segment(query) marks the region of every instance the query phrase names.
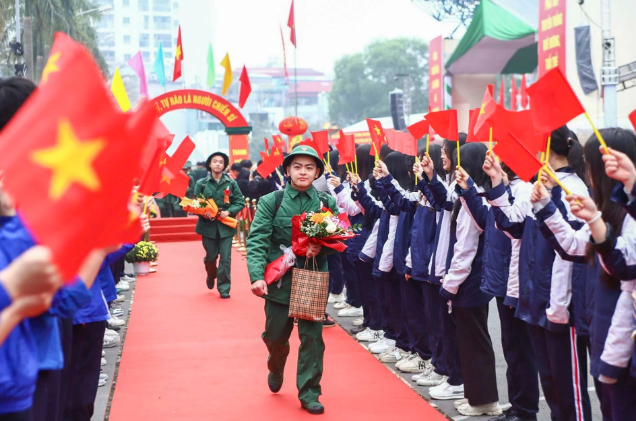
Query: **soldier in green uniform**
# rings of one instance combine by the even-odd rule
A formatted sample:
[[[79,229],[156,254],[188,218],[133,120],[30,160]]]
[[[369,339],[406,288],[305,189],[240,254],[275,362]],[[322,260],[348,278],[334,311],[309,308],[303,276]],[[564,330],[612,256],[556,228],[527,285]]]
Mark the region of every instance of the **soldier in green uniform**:
[[[269,351],[268,366],[269,370],[268,383],[270,390],[275,393],[282,388],[284,366],[290,349],[288,340],[294,327],[293,318],[288,317],[291,283],[291,269],[285,274],[279,288],[276,283],[268,286],[264,280],[265,266],[282,255],[280,246],[291,247],[291,218],[304,212],[320,211],[321,203],[337,214],[338,209],[332,196],[316,191],[312,185],[313,181],[321,176],[324,171],[324,164],[313,148],[304,145],[296,148],[286,157],[283,163],[284,172],[292,179],[282,191],[274,192],[260,198],[247,243],[247,257],[248,269],[254,294],[265,298],[266,327],[262,337]],[[299,319],[298,326],[301,344],[299,350],[297,373],[297,384],[301,406],[311,414],[321,414],[325,411],[318,399],[321,394],[320,382],[323,369],[324,342],[322,336],[323,323]],[[308,257],[316,257],[318,270],[328,272],[326,255],[335,251],[327,248],[323,249],[318,246],[312,246],[307,253]],[[304,268],[306,257],[298,256],[297,266]]]
[[[232,239],[236,232],[236,228],[232,228],[220,222],[209,213],[200,217],[195,230],[202,237],[202,241],[206,254],[204,261],[207,274],[206,283],[209,289],[214,288],[215,278],[218,278],[218,288],[221,298],[230,298],[231,275],[231,259]],[[198,197],[201,194],[215,202],[219,210],[218,218],[235,217],[244,207],[244,199],[236,182],[223,172],[229,162],[228,156],[221,152],[215,152],[207,159],[206,166],[211,176],[202,179],[197,182],[194,189],[194,195]],[[220,254],[220,259],[217,272],[216,260]]]

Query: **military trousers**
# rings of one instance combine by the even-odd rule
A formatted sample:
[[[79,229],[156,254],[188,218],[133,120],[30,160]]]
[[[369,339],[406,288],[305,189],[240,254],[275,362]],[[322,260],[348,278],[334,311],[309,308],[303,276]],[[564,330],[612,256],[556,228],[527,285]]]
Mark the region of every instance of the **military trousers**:
[[[202,236],[202,243],[206,253],[204,262],[208,278],[212,281],[216,278],[218,283],[218,290],[220,294],[229,294],[231,285],[231,266],[232,236],[221,238],[217,236],[216,238]],[[217,266],[217,259],[220,255]]]
[[[305,403],[316,402],[321,394],[320,381],[322,377],[325,345],[322,337],[323,323],[298,319],[298,326],[299,338],[301,342],[298,355],[297,374],[297,384],[299,400]],[[265,300],[266,327],[262,337],[269,351],[268,364],[269,371],[275,374],[283,375],[286,361],[290,350],[289,339],[294,326],[293,318],[288,317],[289,305],[277,303],[269,300]],[[271,284],[270,288],[276,286]]]

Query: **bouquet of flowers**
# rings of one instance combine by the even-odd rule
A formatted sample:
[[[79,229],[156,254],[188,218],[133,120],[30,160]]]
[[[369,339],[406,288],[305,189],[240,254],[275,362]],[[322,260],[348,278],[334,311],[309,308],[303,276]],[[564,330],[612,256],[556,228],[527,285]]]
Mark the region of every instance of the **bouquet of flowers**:
[[[158,256],[158,248],[152,243],[144,241],[140,241],[127,253],[124,260],[130,263],[149,262],[153,262],[157,260]]]
[[[203,215],[209,212],[215,219],[220,212],[217,205],[212,199],[208,199],[201,194],[193,199],[183,198],[180,203],[184,211],[197,215]],[[220,222],[232,228],[237,227],[237,221],[235,218],[227,217],[225,218],[217,218]]]
[[[268,264],[265,270],[265,281],[270,285],[283,277],[287,270],[295,264],[296,256],[305,256],[310,242],[342,252],[347,248],[343,241],[357,236],[354,232],[357,228],[351,225],[346,214],[334,215],[332,211],[321,204],[321,211],[306,213],[292,217],[292,246],[288,248],[281,246],[284,254],[274,261]]]

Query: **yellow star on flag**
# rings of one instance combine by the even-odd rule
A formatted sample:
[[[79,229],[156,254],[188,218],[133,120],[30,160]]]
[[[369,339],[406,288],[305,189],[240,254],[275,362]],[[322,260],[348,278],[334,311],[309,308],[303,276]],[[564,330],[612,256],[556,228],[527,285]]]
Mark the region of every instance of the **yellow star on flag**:
[[[79,141],[69,121],[61,120],[58,126],[57,144],[50,148],[37,150],[31,153],[31,158],[34,162],[52,171],[51,183],[49,193],[50,197],[56,200],[61,198],[74,182],[92,191],[100,190],[100,180],[93,167],[93,163],[99,154],[106,146],[106,142],[101,139],[97,139],[86,141]]]
[[[181,60],[182,55],[181,46],[182,45],[177,45],[176,54],[175,56],[177,60]]]
[[[482,103],[481,108],[479,114],[479,115],[484,114],[485,114],[485,109],[486,103],[484,103],[486,102]]]
[[[374,128],[378,136],[379,134],[380,136],[380,132],[381,132],[379,127],[377,126],[374,127]]]
[[[61,56],[61,53],[58,52],[50,56],[48,60],[46,65],[43,70],[41,79],[41,83],[46,83],[50,74],[54,72],[57,72],[61,69],[57,66],[57,62]]]
[[[170,185],[171,184],[171,180],[170,178],[166,176],[162,176],[162,178],[160,182],[162,183],[164,182]]]

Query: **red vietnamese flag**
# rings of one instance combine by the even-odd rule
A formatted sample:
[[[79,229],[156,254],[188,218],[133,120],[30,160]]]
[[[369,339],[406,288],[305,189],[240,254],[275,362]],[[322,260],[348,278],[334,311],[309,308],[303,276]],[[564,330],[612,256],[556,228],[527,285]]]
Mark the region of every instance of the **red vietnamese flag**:
[[[522,76],[520,90],[520,102],[522,109],[526,109],[528,106],[528,98],[527,91],[526,78],[524,73]]]
[[[372,141],[372,146],[370,150],[370,155],[375,156],[376,154],[375,152],[377,148],[378,153],[380,153],[380,150],[383,143],[387,142],[386,134],[385,133],[380,122],[381,121],[374,120],[367,118],[366,120],[368,125],[369,131]]]
[[[175,173],[172,172],[166,164],[163,169],[162,176],[159,187],[160,191],[166,193],[171,194],[180,198],[184,197],[188,187],[189,187],[190,178],[181,170]]]
[[[560,68],[556,67],[549,71],[535,83],[528,88],[528,94],[532,101],[530,109],[534,126],[535,133],[539,134],[548,133],[566,124],[572,119],[585,112],[585,111],[579,100],[569,84],[563,75]]]
[[[179,25],[178,31],[178,35],[175,55],[175,59],[173,75],[173,82],[179,79],[182,75],[182,61],[184,57],[183,52],[182,40],[181,35],[181,28]]]
[[[353,162],[355,159],[355,141],[353,135],[346,135],[341,129],[340,136],[337,147],[339,152],[339,164],[343,165],[347,163]]]
[[[386,135],[386,139],[388,147],[393,151],[398,151],[398,146],[396,132],[394,129],[387,129],[385,133]]]
[[[396,146],[398,151],[406,155],[413,156],[418,156],[418,150],[417,146],[419,138],[415,138],[411,133],[407,132],[401,132],[395,131],[395,140]]]
[[[489,129],[494,126],[493,121],[497,106],[492,96],[494,87],[493,85],[488,85],[485,93],[473,132],[478,141],[484,142],[489,140]]]
[[[143,151],[139,167],[140,174],[139,176],[140,180],[139,193],[146,195],[150,195],[158,191],[159,183],[161,178],[162,168],[165,163],[165,152],[174,137],[160,120],[156,120],[146,145]]]
[[[319,156],[321,155],[318,145],[314,142],[314,140],[308,138],[300,142],[299,144],[302,145],[308,146],[314,149]]]
[[[4,172],[3,188],[19,205],[20,213],[38,243],[47,246],[52,250],[55,261],[65,280],[73,278],[81,264],[92,249],[101,246],[110,232],[121,232],[122,228],[117,222],[120,215],[126,213],[132,186],[132,181],[136,175],[143,146],[156,119],[154,111],[148,118],[132,119],[133,113],[124,114],[113,105],[100,71],[87,49],[63,34],[57,33],[43,81],[0,134],[0,170]]]
[[[271,155],[263,157],[262,162],[255,170],[264,178],[266,178],[272,174],[283,162],[284,157],[279,149],[274,149]]]
[[[447,110],[429,113],[425,117],[428,122],[435,132],[442,137],[450,141],[458,141],[459,137],[457,117],[457,110],[451,109],[452,110]]]
[[[466,143],[472,142],[478,142],[480,141],[476,136],[474,133],[476,123],[481,109],[479,108],[475,108],[477,109],[470,110],[469,113],[469,125],[468,129]]]
[[[168,158],[166,165],[172,174],[177,174],[183,167],[194,150],[196,146],[187,134],[186,136],[179,145],[170,158]]]
[[[269,141],[267,137],[264,137],[265,150],[268,154],[269,152]]]
[[[319,155],[323,155],[329,151],[329,134],[327,130],[321,130],[323,131],[311,132],[312,137],[318,148]]]
[[[424,119],[417,123],[411,125],[406,128],[416,140],[418,140],[424,137],[428,134],[430,130],[429,123]]]
[[[506,139],[497,143],[493,150],[496,155],[500,157],[503,162],[514,171],[519,178],[527,182],[539,171],[543,164],[536,158],[536,154],[528,150],[513,134],[509,134]]]
[[[511,81],[511,101],[510,110],[513,111],[517,111],[518,107],[517,100],[517,88],[514,76],[512,76]]]
[[[251,85],[248,73],[245,66],[244,66],[241,74],[239,79],[241,83],[239,97],[239,108],[243,108],[251,92]]]
[[[505,108],[505,79],[503,75],[502,74],[501,80],[499,94],[499,102],[498,100],[499,105],[500,105]]]
[[[634,110],[628,116],[633,127],[636,129],[636,110]]]
[[[274,135],[272,136],[273,138],[274,144],[273,148],[281,150],[281,152],[285,152],[287,149],[285,142],[282,139],[280,135]]]
[[[291,42],[294,46],[296,49],[296,38],[295,23],[294,4],[294,0],[292,0],[287,26],[289,27],[291,31],[290,36],[290,40]]]

